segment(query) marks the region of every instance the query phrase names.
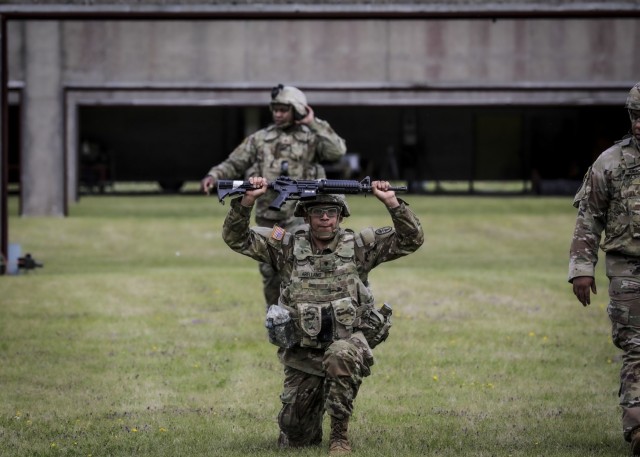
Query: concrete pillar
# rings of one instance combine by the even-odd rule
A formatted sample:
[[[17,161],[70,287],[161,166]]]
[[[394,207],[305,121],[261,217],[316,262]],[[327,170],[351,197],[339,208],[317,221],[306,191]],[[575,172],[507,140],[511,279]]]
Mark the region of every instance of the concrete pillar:
[[[26,21],[25,28],[25,81],[22,141],[21,184],[22,216],[64,216],[66,212],[65,189],[65,157],[63,147],[63,112],[61,62],[61,24],[57,21],[36,21]]]

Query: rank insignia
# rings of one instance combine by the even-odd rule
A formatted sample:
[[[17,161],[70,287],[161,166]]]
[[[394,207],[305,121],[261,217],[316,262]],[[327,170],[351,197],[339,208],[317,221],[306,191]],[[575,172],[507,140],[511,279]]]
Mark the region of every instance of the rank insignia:
[[[274,226],[271,234],[271,238],[279,241],[280,240],[284,237],[285,231],[283,228],[276,225],[277,226]]]

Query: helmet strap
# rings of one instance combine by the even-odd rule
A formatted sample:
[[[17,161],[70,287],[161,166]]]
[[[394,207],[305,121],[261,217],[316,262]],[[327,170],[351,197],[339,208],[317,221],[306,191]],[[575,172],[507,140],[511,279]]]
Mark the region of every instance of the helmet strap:
[[[337,226],[332,232],[318,232],[310,228],[310,230],[314,237],[322,241],[329,241],[335,238],[339,230]]]
[[[335,228],[332,232],[318,232],[312,229],[311,226],[310,219],[309,221],[310,216],[306,215],[304,218],[305,224],[309,225],[309,229],[312,235],[316,238],[322,241],[329,241],[333,239],[338,234],[339,230],[339,225],[342,220],[341,215]]]

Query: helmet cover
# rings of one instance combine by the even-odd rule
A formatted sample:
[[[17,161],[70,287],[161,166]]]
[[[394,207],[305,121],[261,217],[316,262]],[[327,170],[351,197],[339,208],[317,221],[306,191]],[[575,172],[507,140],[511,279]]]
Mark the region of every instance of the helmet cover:
[[[272,89],[270,106],[278,104],[293,106],[294,110],[301,116],[306,116],[307,112],[306,107],[308,103],[305,94],[300,90],[292,86],[285,86],[280,84]]]
[[[634,110],[640,110],[640,82],[637,82],[631,89],[627,98],[625,106],[627,109]]]
[[[306,211],[309,207],[321,205],[338,205],[341,209],[341,217],[348,217],[350,214],[349,208],[343,195],[339,194],[318,194],[312,199],[306,199],[298,201],[294,210],[294,216],[299,217],[304,217],[307,213]]]

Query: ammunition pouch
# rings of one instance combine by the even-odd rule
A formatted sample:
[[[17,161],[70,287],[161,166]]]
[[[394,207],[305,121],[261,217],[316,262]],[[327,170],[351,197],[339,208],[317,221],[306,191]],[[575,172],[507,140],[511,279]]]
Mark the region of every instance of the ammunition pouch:
[[[336,340],[345,339],[350,338],[353,332],[353,325],[356,319],[356,307],[353,303],[350,297],[340,299],[331,301],[323,304],[303,303],[297,305],[299,317],[299,324],[302,331],[302,337],[300,343],[301,347],[320,348],[324,348]]]
[[[347,297],[321,304],[315,303],[304,303],[298,304],[296,309],[278,305],[273,305],[269,308],[265,323],[268,333],[270,343],[282,348],[304,347],[311,348],[325,348],[335,340],[348,339],[357,331],[361,332],[372,349],[387,339],[392,325],[390,308],[385,312],[375,309],[372,304],[356,307],[351,298]]]
[[[636,239],[640,238],[640,197],[636,196],[628,199],[628,206],[630,218],[630,224],[632,231],[632,238]]]

